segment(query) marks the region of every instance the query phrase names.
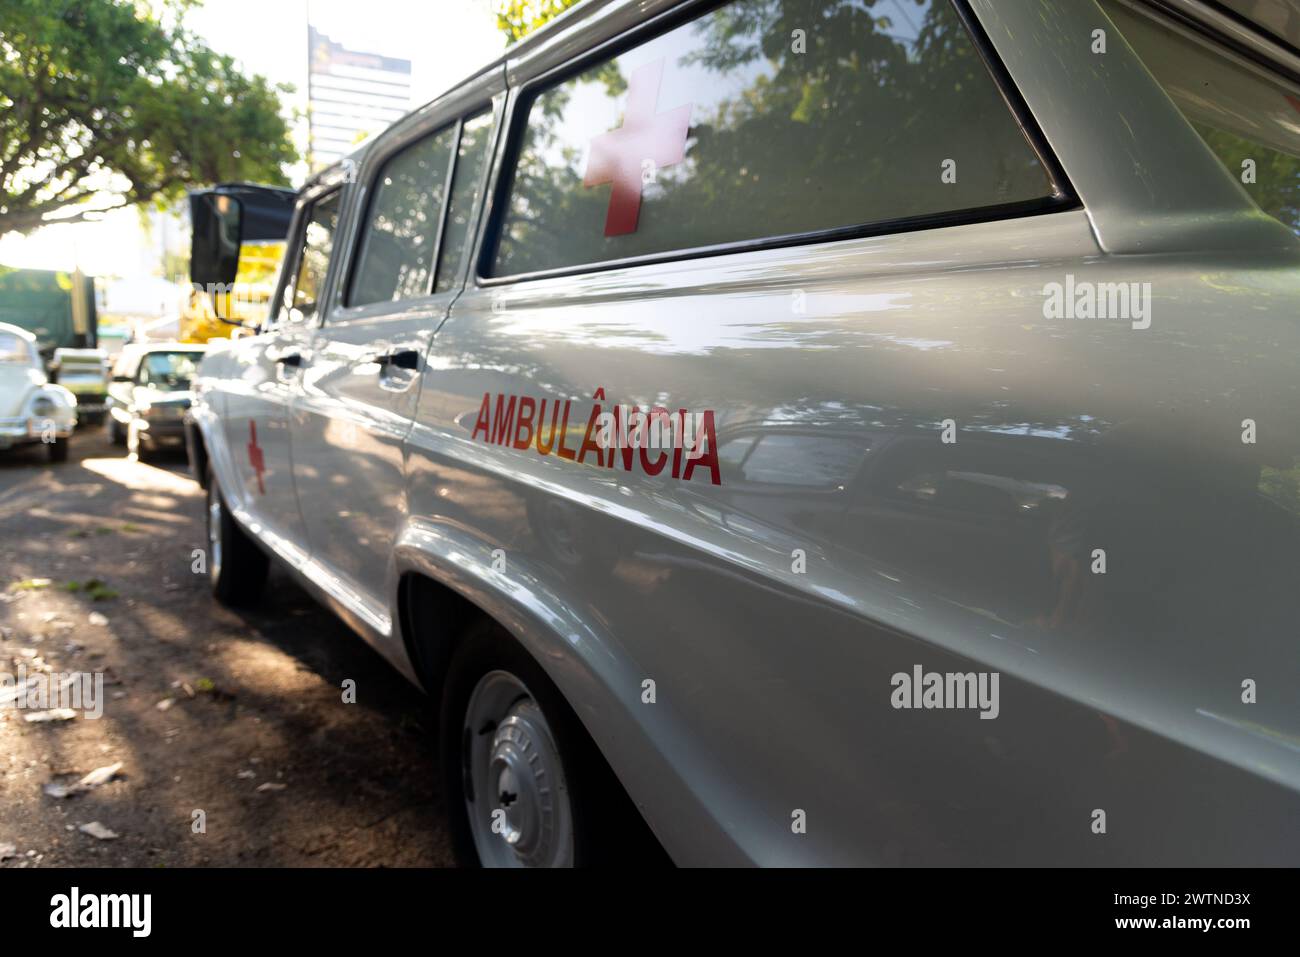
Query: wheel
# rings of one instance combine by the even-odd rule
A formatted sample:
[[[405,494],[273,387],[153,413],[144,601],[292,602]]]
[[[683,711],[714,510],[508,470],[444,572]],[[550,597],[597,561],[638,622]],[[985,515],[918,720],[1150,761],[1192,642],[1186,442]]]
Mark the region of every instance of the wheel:
[[[269,570],[269,558],[236,522],[227,507],[214,474],[209,466],[207,478],[207,496],[206,521],[208,545],[207,568],[213,596],[222,604],[233,607],[247,606],[254,603],[261,595]]]
[[[126,435],[121,424],[110,412],[105,415],[105,426],[108,439],[111,444],[117,446],[123,446],[126,442]]]
[[[49,462],[59,463],[68,461],[70,447],[70,440],[67,436],[62,438],[57,438],[52,442],[46,443]]]
[[[636,862],[665,863],[665,856],[570,707],[531,655],[495,622],[482,621],[464,636],[450,664],[442,698],[440,755],[444,788],[457,858],[466,866],[513,867],[563,867]]]

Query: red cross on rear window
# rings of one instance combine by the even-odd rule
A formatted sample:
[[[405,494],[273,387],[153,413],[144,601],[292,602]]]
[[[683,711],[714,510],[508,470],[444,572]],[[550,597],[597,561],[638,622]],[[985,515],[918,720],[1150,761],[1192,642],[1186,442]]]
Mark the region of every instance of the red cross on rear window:
[[[585,187],[612,183],[604,236],[623,235],[637,230],[643,183],[643,166],[648,159],[657,168],[680,163],[684,157],[692,107],[689,103],[663,113],[656,112],[665,60],[661,59],[637,69],[631,76],[622,127],[593,137],[584,182]]]

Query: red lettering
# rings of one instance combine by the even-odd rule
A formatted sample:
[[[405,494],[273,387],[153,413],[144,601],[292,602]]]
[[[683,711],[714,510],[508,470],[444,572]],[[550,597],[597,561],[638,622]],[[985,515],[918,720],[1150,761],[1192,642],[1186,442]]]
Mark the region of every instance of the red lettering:
[[[629,434],[634,428],[633,423],[640,414],[639,408],[632,406],[627,407],[627,425],[622,422],[622,405],[614,407],[614,442],[618,444],[624,471],[630,471],[635,453],[635,443],[630,440]],[[616,456],[611,448],[608,466],[613,468]]]
[[[485,391],[476,423],[471,436],[472,439],[476,438],[480,430],[484,433],[485,441],[490,441],[490,423],[491,419],[490,394]]]
[[[564,406],[564,411],[558,443],[557,454],[561,457],[570,460],[575,460],[575,452],[565,446],[565,440],[567,436],[568,428],[568,420],[570,408],[570,401],[566,400]]]
[[[533,435],[533,419],[536,408],[535,400],[530,397],[525,396],[520,398],[517,423],[515,429],[514,448],[522,450],[528,448],[532,441]],[[526,437],[521,438],[519,434],[526,429]]]
[[[594,405],[587,424],[583,440],[577,458],[577,463],[582,464],[589,449],[595,451],[598,465],[604,467],[604,458],[603,451],[599,444],[592,439],[592,433],[601,413],[601,405]]]
[[[720,469],[717,451],[717,441],[714,420],[714,411],[706,410],[703,414],[702,433],[697,440],[691,456],[688,457],[683,476],[683,481],[689,481],[695,466],[709,464],[711,484],[720,486]],[[702,447],[707,441],[709,450],[706,454],[699,454]]]
[[[680,470],[683,448],[683,438],[685,430],[685,418],[687,409],[678,409],[678,427],[674,430],[672,478],[680,478]]]
[[[652,466],[647,455],[647,451],[651,444],[651,435],[655,436],[657,440],[661,440],[665,433],[665,429],[671,430],[671,421],[670,414],[666,408],[659,406],[650,408],[646,428],[641,438],[639,454],[643,470],[650,476],[658,475],[664,468],[668,457],[666,452],[661,452],[656,463]]]
[[[503,411],[504,395],[498,395],[496,401],[492,440],[492,444],[505,445],[511,433],[515,413],[516,397],[510,395],[508,404]]]
[[[550,427],[550,438],[543,444],[542,433],[546,412],[547,400],[543,398],[537,420],[536,437],[536,448],[541,455],[549,455],[555,442],[559,401],[553,403]]]

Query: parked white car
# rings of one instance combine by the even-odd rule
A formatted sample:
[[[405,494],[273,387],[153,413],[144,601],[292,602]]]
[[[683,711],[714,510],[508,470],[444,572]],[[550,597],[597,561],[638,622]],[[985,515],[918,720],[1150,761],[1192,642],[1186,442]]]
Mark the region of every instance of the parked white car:
[[[35,337],[20,327],[0,322],[0,451],[27,444],[46,443],[50,461],[59,462],[67,460],[70,438],[77,422],[76,397],[66,388],[49,382],[38,351]]]
[[[999,0],[851,3],[834,0],[624,0],[578,4],[485,69],[314,177],[299,194],[275,306],[256,332],[206,356],[194,384],[190,459],[208,494],[210,577],[219,601],[254,601],[273,557],[441,705],[442,797],[460,858],[471,864],[527,866],[636,861],[646,833],[679,865],[1256,865],[1300,864],[1300,589],[1300,35],[1283,43],[1219,11],[1246,3]],[[264,219],[245,185],[213,195],[194,217],[193,281],[217,291],[233,282],[241,229]]]

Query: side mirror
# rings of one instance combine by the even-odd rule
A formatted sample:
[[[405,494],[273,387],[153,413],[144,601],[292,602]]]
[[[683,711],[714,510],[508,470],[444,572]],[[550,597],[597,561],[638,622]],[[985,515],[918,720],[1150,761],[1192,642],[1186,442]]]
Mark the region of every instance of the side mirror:
[[[244,245],[283,240],[287,237],[297,197],[295,192],[287,189],[240,183],[225,183],[208,189],[193,191],[189,194],[192,234],[191,241],[190,278],[194,290],[211,296],[214,316],[222,322],[239,327],[256,328],[233,317],[235,289],[240,267],[240,253]]]
[[[228,193],[206,191],[190,193],[192,236],[190,268],[191,283],[201,289],[228,288],[234,283],[238,269],[243,233],[243,205],[240,199]]]

